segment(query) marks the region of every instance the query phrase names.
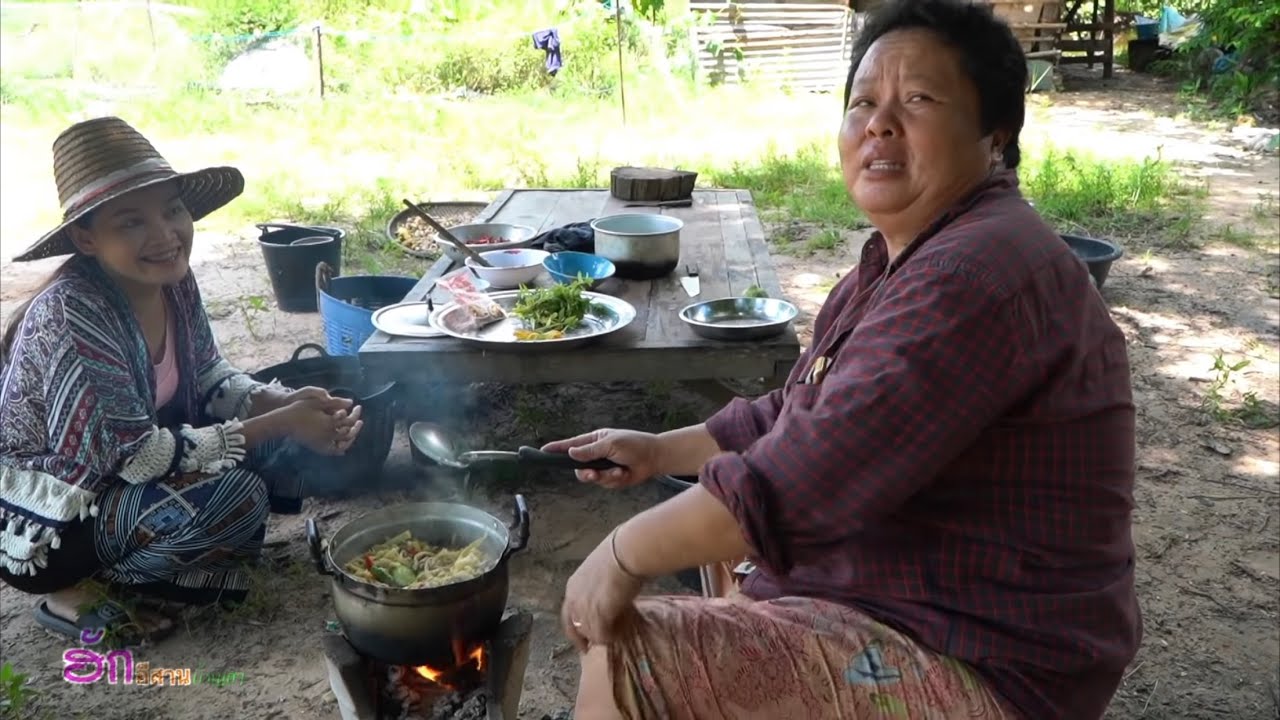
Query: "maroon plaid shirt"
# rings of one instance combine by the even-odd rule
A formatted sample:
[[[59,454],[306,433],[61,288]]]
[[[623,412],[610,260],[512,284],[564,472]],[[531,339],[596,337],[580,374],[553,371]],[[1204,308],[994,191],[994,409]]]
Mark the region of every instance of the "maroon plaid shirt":
[[[814,341],[783,388],[755,401],[735,400],[706,424],[724,452],[705,466],[700,481],[736,515],[759,568],[743,583],[744,594],[759,599],[795,594],[844,603],[916,639],[925,647],[972,664],[1007,701],[1032,720],[1101,718],[1141,640],[1141,622],[1135,594],[1131,519],[1136,420],[1125,341],[1080,261],[1023,199],[1011,172],[996,176],[936,223],[889,265],[884,240],[877,234],[865,245],[859,266],[837,285],[816,320]],[[817,358],[830,357],[831,367],[819,383],[801,382]]]

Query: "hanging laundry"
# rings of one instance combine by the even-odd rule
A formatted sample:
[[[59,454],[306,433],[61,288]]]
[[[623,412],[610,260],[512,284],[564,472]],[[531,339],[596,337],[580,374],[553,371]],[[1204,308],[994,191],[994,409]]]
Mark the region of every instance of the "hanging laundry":
[[[545,51],[546,55],[545,65],[549,74],[553,76],[562,68],[563,64],[559,34],[557,29],[551,28],[534,32],[532,36],[534,48]]]

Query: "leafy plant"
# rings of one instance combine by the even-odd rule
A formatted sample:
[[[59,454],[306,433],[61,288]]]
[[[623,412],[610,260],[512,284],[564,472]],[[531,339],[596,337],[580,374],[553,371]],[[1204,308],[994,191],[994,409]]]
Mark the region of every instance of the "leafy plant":
[[[201,3],[206,11],[207,31],[214,36],[209,45],[215,63],[224,64],[246,49],[261,41],[261,37],[295,28],[299,19],[299,8],[296,0],[209,0]]]
[[[0,717],[9,718],[16,718],[21,717],[24,710],[37,692],[29,686],[30,678],[24,674],[17,671],[10,662],[0,663]]]
[[[443,90],[462,88],[485,94],[494,94],[547,84],[547,77],[541,53],[523,41],[506,46],[480,41],[463,41],[446,47],[443,57],[431,68],[429,77],[434,80],[437,88]]]
[[[665,0],[632,0],[632,6],[639,15],[646,18],[652,22],[659,22],[663,15],[665,7]]]
[[[1235,407],[1229,407],[1226,391],[1234,375],[1250,365],[1250,360],[1246,358],[1234,363],[1228,362],[1220,349],[1215,355],[1211,371],[1215,373],[1202,400],[1202,408],[1213,419],[1220,422],[1236,422],[1250,428],[1268,428],[1280,423],[1273,406],[1258,397],[1257,392],[1249,391],[1242,394],[1240,404]]]
[[[1280,3],[1249,0],[1215,0],[1194,6],[1204,24],[1203,29],[1194,39],[1180,48],[1180,54],[1187,66],[1189,90],[1204,93],[1225,113],[1239,115],[1251,111],[1272,115],[1277,112],[1277,87],[1280,82],[1280,46],[1275,39],[1280,36]]]

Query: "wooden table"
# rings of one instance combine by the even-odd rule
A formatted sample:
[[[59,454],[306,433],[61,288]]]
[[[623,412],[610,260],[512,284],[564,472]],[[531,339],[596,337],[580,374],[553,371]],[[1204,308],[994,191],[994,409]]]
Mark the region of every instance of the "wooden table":
[[[637,309],[637,318],[626,328],[580,348],[532,354],[486,350],[452,338],[423,339],[392,337],[378,331],[360,348],[361,361],[369,372],[382,376],[434,382],[494,382],[508,384],[638,381],[675,381],[694,382],[730,379],[765,379],[770,385],[781,384],[801,354],[794,324],[781,336],[763,341],[725,342],[698,338],[678,316],[679,310],[692,302],[740,294],[756,284],[773,297],[783,297],[751,195],[745,190],[695,191],[691,208],[627,207],[604,190],[504,190],[474,221],[529,225],[542,231],[607,215],[636,212],[659,212],[683,219],[681,260],[677,271],[653,281],[608,280],[597,291],[625,299]],[[458,266],[447,257],[440,258],[406,297],[407,301],[423,301],[437,279]],[[688,264],[696,264],[700,278],[700,295],[691,299],[678,281]],[[448,302],[448,292],[436,288],[432,300]]]

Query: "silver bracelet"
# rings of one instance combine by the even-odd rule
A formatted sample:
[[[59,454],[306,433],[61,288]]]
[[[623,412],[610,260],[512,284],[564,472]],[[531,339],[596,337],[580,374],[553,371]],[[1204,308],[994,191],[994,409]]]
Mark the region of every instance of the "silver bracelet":
[[[620,526],[611,533],[610,540],[613,560],[619,569],[627,576],[635,580],[644,582],[647,579],[632,572],[625,567],[619,558],[616,543],[616,539]]]

